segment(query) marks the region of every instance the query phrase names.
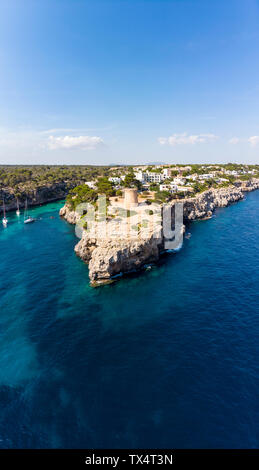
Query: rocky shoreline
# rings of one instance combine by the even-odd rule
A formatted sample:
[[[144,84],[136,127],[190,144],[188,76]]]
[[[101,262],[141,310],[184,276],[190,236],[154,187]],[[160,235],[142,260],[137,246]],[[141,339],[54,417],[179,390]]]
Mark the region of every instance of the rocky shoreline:
[[[236,202],[244,198],[244,193],[247,192],[252,191],[259,188],[259,179],[254,179],[247,182],[238,182],[234,185],[226,188],[214,189],[208,190],[200,194],[193,198],[188,198],[184,200],[184,221],[191,221],[199,219],[205,219],[210,217],[216,208],[225,207],[232,203]]]
[[[108,237],[105,238],[92,236],[88,231],[83,230],[82,237],[75,247],[75,253],[85,262],[89,264],[89,276],[91,285],[96,286],[112,282],[114,278],[126,273],[143,269],[148,264],[153,263],[158,261],[160,256],[163,251],[164,241],[163,233],[155,236],[151,230],[143,240],[141,231],[135,236],[120,238],[118,235],[116,238]],[[259,179],[253,179],[246,182],[238,182],[234,185],[226,188],[214,189],[208,190],[192,198],[183,199],[183,214],[184,222],[199,220],[205,220],[211,217],[215,209],[219,207],[225,207],[244,198],[244,192],[252,191],[259,188]],[[60,211],[60,215],[73,225],[80,221],[81,216],[65,205]],[[172,210],[172,215],[174,212],[174,206],[177,200],[171,202]]]
[[[37,206],[43,204],[45,204],[63,199],[66,197],[69,190],[73,186],[71,186],[65,182],[38,186],[37,188],[29,190],[22,192],[19,196],[19,207],[24,209],[26,198],[29,206]],[[16,197],[12,189],[4,189],[0,190],[0,199],[5,201],[6,212],[12,211],[17,209]]]

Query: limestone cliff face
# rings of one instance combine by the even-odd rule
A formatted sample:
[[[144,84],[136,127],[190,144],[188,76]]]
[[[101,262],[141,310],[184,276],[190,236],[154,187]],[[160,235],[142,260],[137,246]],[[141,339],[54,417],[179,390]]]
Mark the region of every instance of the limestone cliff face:
[[[92,251],[92,255],[89,264],[89,275],[91,282],[101,282],[121,273],[130,272],[142,268],[145,264],[158,261],[160,252],[160,240],[155,238],[151,238],[147,240],[136,239],[134,240],[123,240],[119,241],[111,240],[106,241],[104,240],[98,244],[96,248]]]
[[[127,236],[123,238],[111,236],[93,236],[93,233],[98,233],[97,224],[92,224],[91,230],[83,230],[82,237],[75,247],[75,253],[85,262],[89,264],[89,277],[92,285],[96,285],[105,283],[113,277],[122,273],[128,272],[140,269],[148,263],[156,262],[159,258],[162,247],[162,237],[160,227],[155,231],[151,228],[143,229],[145,236],[141,230],[133,237]],[[81,216],[73,211],[72,212],[66,204],[60,211],[60,215],[70,223],[75,224],[79,222]]]
[[[62,182],[60,183],[54,183],[52,184],[39,186],[35,189],[30,191],[21,189],[20,193],[19,202],[20,208],[24,208],[26,198],[29,206],[34,206],[61,199],[66,197],[67,194],[70,187],[66,182]],[[16,210],[16,198],[12,188],[9,189],[5,188],[0,191],[0,199],[5,201],[6,211]]]
[[[255,178],[252,178],[252,179],[245,182],[241,181],[236,182],[235,185],[235,186],[240,188],[243,192],[248,192],[252,191],[256,189],[259,189],[259,179]]]
[[[142,238],[143,232],[138,232],[132,239],[129,235],[124,238],[109,236],[104,237],[98,236],[94,237],[92,232],[97,231],[97,225],[93,225],[91,231],[83,230],[82,237],[75,247],[76,254],[85,262],[89,264],[89,277],[92,285],[96,285],[105,283],[113,277],[123,273],[129,272],[143,268],[147,263],[156,262],[159,258],[160,252],[162,248],[162,238],[160,228],[156,234],[152,231],[145,232],[145,238]],[[65,215],[66,219],[71,220],[73,224],[75,219],[74,213],[68,213],[62,210],[60,215]]]
[[[80,215],[77,212],[70,210],[67,204],[65,204],[60,210],[59,215],[66,219],[70,224],[74,224],[78,223],[80,219]]]
[[[189,198],[184,200],[184,219],[189,221],[193,220],[206,218],[211,216],[214,210],[219,207],[225,207],[232,203],[236,202],[244,198],[244,193],[257,189],[259,189],[259,180],[255,178],[246,182],[241,181],[232,186],[225,188],[214,189],[208,190],[198,195],[193,198]]]
[[[193,198],[189,198],[184,201],[184,219],[189,221],[199,219],[210,217],[215,209],[215,208],[220,207],[224,207],[232,203],[244,198],[244,194],[240,188],[230,187],[232,188],[225,188],[208,190],[201,194]]]
[[[82,237],[75,247],[76,254],[85,262],[89,264],[89,277],[92,285],[96,285],[105,283],[117,275],[140,269],[147,264],[157,261],[163,248],[163,236],[154,236],[154,232],[150,231],[145,238],[141,238],[141,230],[135,238],[130,237],[122,239],[118,237],[112,238],[107,237],[103,238],[94,237],[90,231],[83,230]],[[259,188],[259,180],[254,180],[246,182],[241,182],[232,187],[209,190],[192,198],[189,198],[182,201],[184,205],[184,220],[190,221],[210,217],[216,207],[224,207],[232,203],[244,199],[244,191],[251,191]],[[70,224],[75,224],[79,221],[80,217],[75,211],[70,211],[68,206],[64,205],[59,214],[66,219]]]

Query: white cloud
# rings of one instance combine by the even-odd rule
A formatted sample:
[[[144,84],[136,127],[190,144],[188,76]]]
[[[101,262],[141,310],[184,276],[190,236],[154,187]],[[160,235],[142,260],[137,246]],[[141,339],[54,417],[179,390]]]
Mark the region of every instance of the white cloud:
[[[84,135],[88,133],[107,131],[114,129],[114,125],[109,126],[96,128],[61,128],[63,127],[57,128],[44,129],[39,132],[43,135],[49,135],[58,134],[61,136],[70,135],[79,136],[83,134]]]
[[[214,141],[218,138],[216,135],[212,134],[206,134],[188,135],[187,133],[184,133],[180,134],[173,134],[172,136],[166,137],[162,137],[158,138],[159,143],[162,145],[168,145],[172,146],[181,145],[193,145],[199,143],[207,143],[213,141]]]
[[[248,139],[248,140],[252,147],[255,147],[258,143],[259,145],[259,136],[253,136]]]
[[[230,139],[229,142],[230,144],[235,145],[239,143],[240,141],[241,140],[237,137],[234,137]]]
[[[51,135],[48,140],[48,145],[49,149],[53,150],[60,149],[75,149],[88,150],[92,150],[99,146],[103,144],[103,140],[97,136],[80,136],[76,137],[65,135],[67,136],[62,136],[56,137]]]
[[[259,136],[252,136],[248,138],[244,138],[234,137],[229,140],[229,143],[235,145],[239,143],[250,143],[251,147],[256,147],[259,142]]]

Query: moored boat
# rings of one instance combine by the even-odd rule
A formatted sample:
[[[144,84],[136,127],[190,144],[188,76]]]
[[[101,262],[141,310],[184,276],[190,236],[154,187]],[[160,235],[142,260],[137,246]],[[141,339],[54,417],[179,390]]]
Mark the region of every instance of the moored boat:
[[[36,219],[30,216],[29,216],[24,220],[24,224],[28,224],[34,222],[35,222]]]
[[[27,224],[35,222],[36,219],[29,215],[28,213],[28,209],[27,198],[25,203],[24,220],[24,224]]]
[[[19,203],[18,198],[17,201],[17,206],[16,215],[19,216],[20,216]]]
[[[7,227],[8,223],[8,220],[6,216],[5,203],[3,200],[3,212],[4,216],[2,220],[2,223],[4,227]]]

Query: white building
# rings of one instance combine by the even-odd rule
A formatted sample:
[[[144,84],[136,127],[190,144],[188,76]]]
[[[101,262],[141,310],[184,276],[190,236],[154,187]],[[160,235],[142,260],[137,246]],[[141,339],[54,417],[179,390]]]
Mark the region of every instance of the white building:
[[[189,180],[193,181],[191,180],[196,181],[198,179],[198,175],[194,174],[192,175],[185,176],[185,179]]]
[[[228,182],[229,180],[225,178],[217,178],[216,182],[219,183]]]
[[[178,185],[178,191],[181,192],[185,193],[186,194],[193,191],[193,188],[184,186],[179,187]]]
[[[143,171],[139,170],[140,171],[135,172],[135,179],[141,182],[142,183],[146,181],[144,177],[145,173]]]
[[[85,183],[88,187],[92,189],[96,189],[96,185],[95,181],[87,181],[89,182],[85,182]]]
[[[167,184],[160,184],[159,189],[161,191],[169,191],[170,189],[169,185]]]
[[[108,180],[113,183],[113,184],[118,185],[121,183],[121,178],[119,177],[109,177]]]
[[[135,173],[135,178],[142,183],[146,182],[155,183],[160,183],[164,180],[166,179],[166,178],[163,173],[147,171],[145,172],[139,171]]]
[[[235,170],[231,170],[233,171],[229,170],[226,170],[225,173],[229,175],[237,176],[239,173]]]
[[[165,179],[169,178],[171,177],[172,169],[170,168],[164,168],[162,171],[162,173]]]
[[[149,182],[156,183],[160,183],[165,179],[166,179],[163,174],[155,172],[147,172],[147,181]]]
[[[208,179],[213,179],[215,175],[211,173],[209,174],[204,174],[200,175],[199,179],[205,180]]]
[[[176,192],[178,189],[177,185],[173,183],[169,183],[171,184],[159,184],[161,185],[159,187],[160,191],[165,191]]]
[[[179,185],[184,185],[185,183],[185,179],[177,177],[178,178],[174,178],[173,183],[174,184],[178,186]]]

